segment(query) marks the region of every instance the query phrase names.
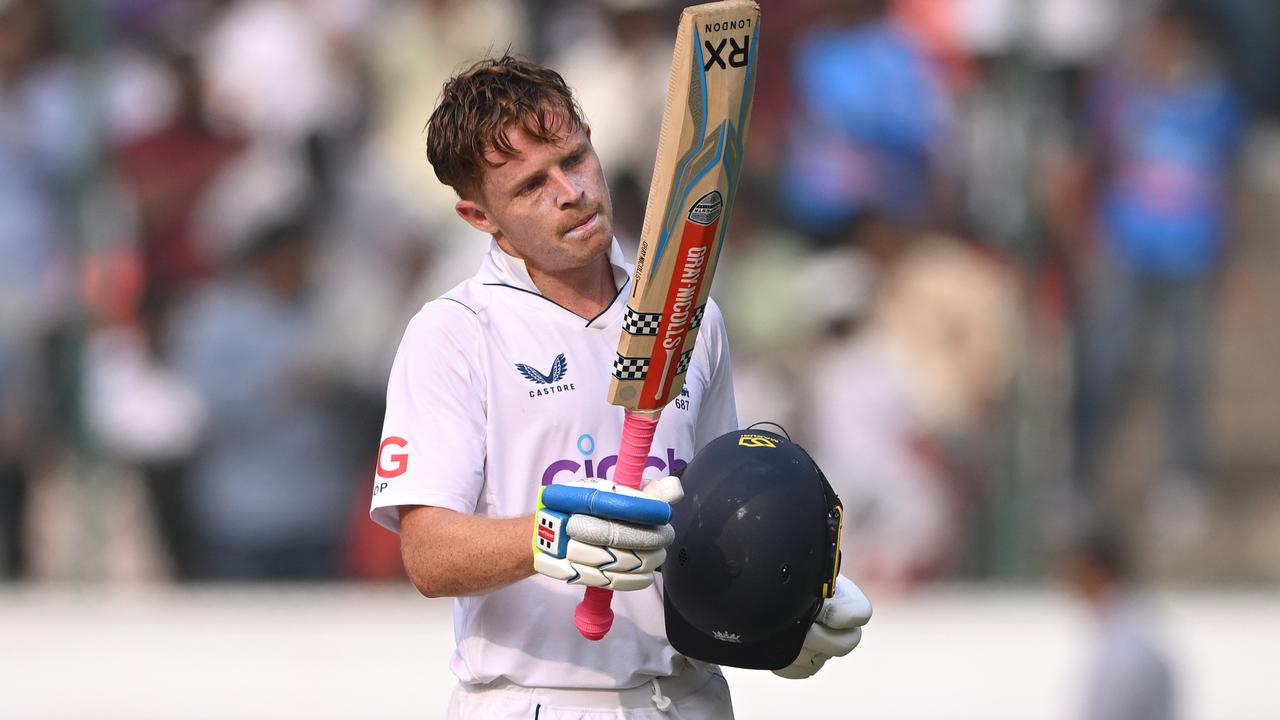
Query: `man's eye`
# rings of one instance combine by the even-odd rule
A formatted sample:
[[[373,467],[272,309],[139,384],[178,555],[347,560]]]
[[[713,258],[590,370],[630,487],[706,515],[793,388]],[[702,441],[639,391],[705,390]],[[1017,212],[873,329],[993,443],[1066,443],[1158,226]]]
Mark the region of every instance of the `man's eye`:
[[[566,166],[570,167],[578,165],[585,157],[585,153],[577,153],[570,156],[566,159]]]
[[[518,194],[522,195],[526,195],[536,190],[541,186],[543,181],[540,179],[535,179],[526,183],[519,189]]]

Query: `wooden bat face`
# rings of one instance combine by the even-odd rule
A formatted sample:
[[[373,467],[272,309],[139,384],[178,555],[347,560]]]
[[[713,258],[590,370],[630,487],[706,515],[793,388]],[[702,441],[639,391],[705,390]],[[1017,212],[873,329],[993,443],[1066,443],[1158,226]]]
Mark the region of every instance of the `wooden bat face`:
[[[609,402],[632,410],[659,411],[681,388],[689,366],[739,178],[755,80],[760,10],[751,0],[730,0],[686,8],[680,21],[654,171],[627,310],[609,394]]]

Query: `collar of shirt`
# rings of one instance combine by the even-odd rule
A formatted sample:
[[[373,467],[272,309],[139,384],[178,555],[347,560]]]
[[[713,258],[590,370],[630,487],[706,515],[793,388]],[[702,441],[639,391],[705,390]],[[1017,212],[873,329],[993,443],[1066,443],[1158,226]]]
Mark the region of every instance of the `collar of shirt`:
[[[531,279],[524,260],[507,254],[494,240],[490,240],[490,249],[482,265],[479,278],[485,285],[500,285],[534,295],[562,310],[574,318],[578,317],[544,296]],[[631,280],[632,268],[626,261],[618,240],[614,238],[610,246],[609,260],[617,293],[612,303],[597,317],[587,321],[588,326],[596,323],[610,315],[612,310],[621,304],[619,300],[624,294]]]

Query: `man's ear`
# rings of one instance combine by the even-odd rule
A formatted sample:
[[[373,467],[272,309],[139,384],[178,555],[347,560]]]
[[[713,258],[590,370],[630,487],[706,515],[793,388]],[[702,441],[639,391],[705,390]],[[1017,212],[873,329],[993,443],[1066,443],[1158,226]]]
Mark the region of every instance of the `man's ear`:
[[[469,224],[481,231],[488,234],[497,234],[500,230],[487,211],[475,201],[461,198],[455,205],[455,210],[458,215]]]

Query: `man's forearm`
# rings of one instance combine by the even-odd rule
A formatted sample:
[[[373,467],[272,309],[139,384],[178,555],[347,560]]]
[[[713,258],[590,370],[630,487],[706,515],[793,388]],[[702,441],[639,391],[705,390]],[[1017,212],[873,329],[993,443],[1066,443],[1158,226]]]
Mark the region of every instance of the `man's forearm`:
[[[401,509],[401,547],[404,566],[411,580],[421,593],[429,597],[443,597],[479,594],[503,587],[533,574],[532,549],[533,515],[498,519],[466,514],[436,507],[416,506]]]

